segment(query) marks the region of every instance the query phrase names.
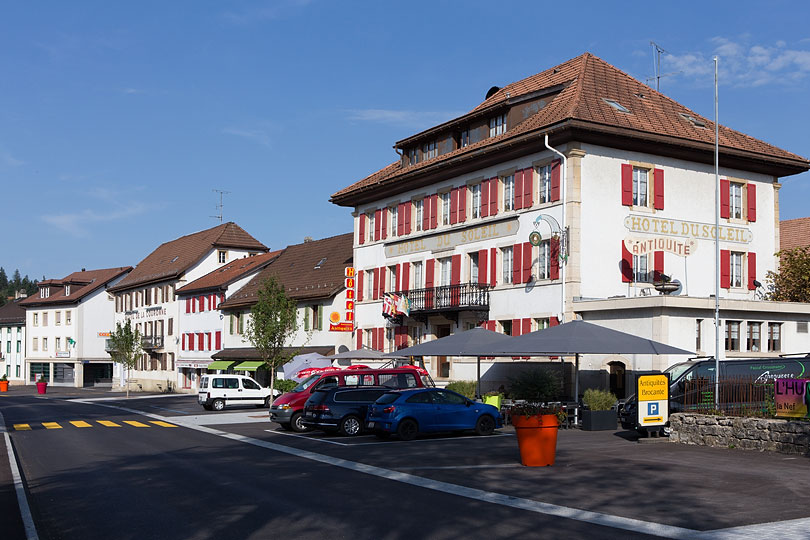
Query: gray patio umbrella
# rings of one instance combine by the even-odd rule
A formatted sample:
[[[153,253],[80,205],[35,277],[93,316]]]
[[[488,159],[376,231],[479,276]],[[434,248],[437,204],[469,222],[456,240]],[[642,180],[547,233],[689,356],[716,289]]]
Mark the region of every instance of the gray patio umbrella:
[[[345,351],[341,353],[327,356],[325,358],[332,360],[348,359],[357,360],[378,360],[376,361],[388,360],[394,358],[405,358],[398,353],[400,352],[385,354],[379,351],[371,349],[359,349],[355,350]]]
[[[509,336],[478,327],[466,331],[458,332],[448,336],[396,351],[392,354],[411,356],[477,356],[477,380],[476,393],[480,398],[480,351],[488,347],[496,348],[514,339]]]
[[[318,353],[308,353],[295,356],[288,362],[282,366],[282,368],[285,378],[301,382],[301,378],[296,377],[297,373],[306,368],[311,367],[327,367],[331,366],[331,361]]]

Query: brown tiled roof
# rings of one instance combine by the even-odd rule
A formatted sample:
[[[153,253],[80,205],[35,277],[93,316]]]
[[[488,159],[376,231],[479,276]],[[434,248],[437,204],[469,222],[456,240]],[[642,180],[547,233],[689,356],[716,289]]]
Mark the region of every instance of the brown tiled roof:
[[[212,354],[211,358],[218,360],[261,360],[262,358],[257,349],[253,347],[240,347],[238,348],[226,348]],[[281,351],[281,355],[292,354],[299,354],[318,353],[325,356],[335,353],[335,345],[328,345],[326,346],[283,347]]]
[[[259,270],[269,264],[277,257],[281,254],[283,250],[278,250],[272,252],[236,259],[193,281],[176,290],[177,294],[190,294],[205,290],[217,289],[221,289],[251,273]]]
[[[25,311],[20,304],[23,299],[15,299],[0,307],[0,325],[8,326],[25,325]]]
[[[21,301],[20,305],[26,308],[45,305],[72,304],[78,303],[81,299],[119,277],[133,270],[131,266],[75,272],[60,280],[51,279],[40,282],[36,285],[41,288],[43,283],[47,283],[50,289],[48,298],[41,298],[41,289],[33,295]],[[65,286],[71,284],[70,296],[65,296]]]
[[[800,247],[810,246],[810,217],[780,221],[780,250],[786,251]]]
[[[120,283],[110,290],[120,291],[151,283],[177,278],[199,261],[211,250],[219,247],[245,249],[265,252],[269,249],[232,221],[212,228],[184,236],[161,245],[140,262],[132,272]]]
[[[256,301],[257,293],[267,278],[273,275],[283,284],[289,297],[298,300],[305,300],[331,297],[344,287],[345,268],[352,265],[353,232],[324,239],[311,241],[287,247],[279,257],[220,305],[220,309],[225,309],[252,305]]]
[[[499,136],[484,139],[473,144],[405,168],[397,161],[332,195],[332,203],[351,206],[357,202],[357,196],[379,186],[395,184],[402,180],[401,191],[410,189],[405,180],[430,169],[449,166],[456,158],[473,157],[491,148],[495,150],[528,136],[537,137],[566,125],[585,131],[611,134],[619,130],[623,136],[710,151],[714,143],[714,123],[635,79],[601,59],[588,52],[553,68],[506,86],[496,92],[466,115],[399,142],[397,147],[403,147],[430,133],[458,129],[472,118],[504,112],[508,106],[532,94],[547,90],[548,103],[534,114]],[[810,162],[802,157],[724,126],[719,125],[719,146],[722,154],[744,155],[751,159],[779,162],[785,174],[794,174],[810,168]],[[607,103],[605,99],[615,100],[630,112],[620,112]],[[686,115],[702,123],[705,127],[696,126]]]

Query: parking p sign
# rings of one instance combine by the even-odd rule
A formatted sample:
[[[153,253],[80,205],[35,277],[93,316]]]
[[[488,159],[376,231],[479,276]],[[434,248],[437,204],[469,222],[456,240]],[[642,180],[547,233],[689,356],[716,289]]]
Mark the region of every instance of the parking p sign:
[[[669,375],[661,373],[638,374],[636,381],[638,404],[638,417],[637,422],[640,427],[655,427],[664,425],[668,422],[669,406]]]

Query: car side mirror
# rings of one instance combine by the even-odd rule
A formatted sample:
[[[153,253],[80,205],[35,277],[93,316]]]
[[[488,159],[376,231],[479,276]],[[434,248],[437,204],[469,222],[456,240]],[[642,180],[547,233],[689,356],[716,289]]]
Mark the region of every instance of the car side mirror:
[[[466,402],[466,406],[469,407],[473,404],[473,402],[469,400]]]

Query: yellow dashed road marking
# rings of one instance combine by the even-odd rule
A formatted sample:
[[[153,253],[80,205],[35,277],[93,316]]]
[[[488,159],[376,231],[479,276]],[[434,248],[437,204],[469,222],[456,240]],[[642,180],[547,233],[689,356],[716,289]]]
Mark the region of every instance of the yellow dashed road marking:
[[[14,429],[17,430],[31,430],[31,428],[29,424],[14,424]]]
[[[178,427],[178,426],[162,421],[150,421],[150,423],[163,427],[172,428]]]
[[[98,423],[106,427],[123,427],[118,424],[114,422],[110,421],[103,420],[99,420]]]
[[[135,427],[146,428],[150,427],[148,425],[138,421],[124,421],[124,423],[128,424]]]
[[[70,423],[76,427],[81,428],[89,428],[93,426],[87,422],[83,421],[70,421]]]
[[[43,422],[42,425],[47,429],[62,429],[62,426],[55,422]]]

